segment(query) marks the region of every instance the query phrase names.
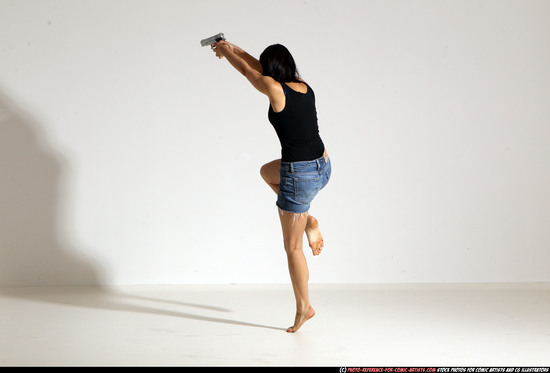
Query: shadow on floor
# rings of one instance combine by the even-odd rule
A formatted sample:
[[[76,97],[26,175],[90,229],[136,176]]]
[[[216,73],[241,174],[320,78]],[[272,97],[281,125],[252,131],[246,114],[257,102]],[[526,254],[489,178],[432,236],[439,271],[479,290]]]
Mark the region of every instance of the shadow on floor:
[[[0,287],[1,296],[23,299],[35,302],[49,303],[75,307],[158,315],[183,318],[193,320],[261,328],[277,330],[286,330],[286,328],[277,327],[223,318],[170,310],[159,306],[149,306],[135,303],[162,303],[179,306],[195,308],[207,312],[211,311],[228,313],[232,311],[221,307],[187,302],[179,300],[154,298],[114,291],[107,287],[95,286],[85,287]]]

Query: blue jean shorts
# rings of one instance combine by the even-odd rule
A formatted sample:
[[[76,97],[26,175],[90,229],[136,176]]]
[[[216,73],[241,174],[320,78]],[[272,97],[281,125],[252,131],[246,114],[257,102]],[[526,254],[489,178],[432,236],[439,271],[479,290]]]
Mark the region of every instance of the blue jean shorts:
[[[295,213],[306,213],[310,208],[310,204],[319,191],[327,185],[331,175],[331,164],[330,157],[326,163],[324,156],[311,161],[289,162],[281,162],[280,175],[280,182],[278,196],[276,204],[283,211]]]

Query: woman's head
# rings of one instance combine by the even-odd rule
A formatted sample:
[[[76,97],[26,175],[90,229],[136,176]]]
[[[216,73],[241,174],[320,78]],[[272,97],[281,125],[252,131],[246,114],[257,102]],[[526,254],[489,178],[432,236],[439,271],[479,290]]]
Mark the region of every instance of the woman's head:
[[[294,59],[286,47],[280,44],[268,46],[261,55],[259,61],[263,69],[263,75],[272,77],[275,80],[281,83],[288,82],[299,82],[299,76]]]

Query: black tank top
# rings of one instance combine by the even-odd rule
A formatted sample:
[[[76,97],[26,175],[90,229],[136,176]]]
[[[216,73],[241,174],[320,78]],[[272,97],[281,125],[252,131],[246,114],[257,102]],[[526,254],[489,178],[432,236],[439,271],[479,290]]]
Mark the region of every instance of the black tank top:
[[[268,118],[276,132],[282,147],[281,153],[283,162],[288,162],[307,161],[317,159],[324,155],[324,145],[320,137],[318,126],[314,92],[308,84],[306,93],[297,92],[284,83],[282,85],[286,98],[285,108],[279,113],[273,112],[273,108],[269,104]]]

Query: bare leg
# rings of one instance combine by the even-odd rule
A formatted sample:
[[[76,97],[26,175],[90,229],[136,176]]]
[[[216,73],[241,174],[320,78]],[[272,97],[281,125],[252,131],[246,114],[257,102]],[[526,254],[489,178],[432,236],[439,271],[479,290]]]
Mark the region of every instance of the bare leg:
[[[305,231],[308,239],[309,245],[312,250],[314,256],[319,255],[324,245],[323,238],[320,231],[317,219],[310,215],[307,220],[307,225]],[[261,176],[271,189],[278,195],[280,180],[280,173],[281,159],[277,159],[266,164],[261,167],[260,172]]]
[[[278,194],[280,181],[280,172],[281,160],[277,159],[262,166],[260,170],[260,173],[265,182],[269,185],[276,194]]]
[[[287,332],[295,332],[302,326],[304,322],[313,317],[315,313],[310,303],[308,291],[309,272],[306,259],[302,249],[304,232],[307,224],[307,214],[295,214],[287,212],[279,213],[283,234],[285,251],[286,251],[290,276],[296,301],[296,313],[294,325],[288,328]]]

